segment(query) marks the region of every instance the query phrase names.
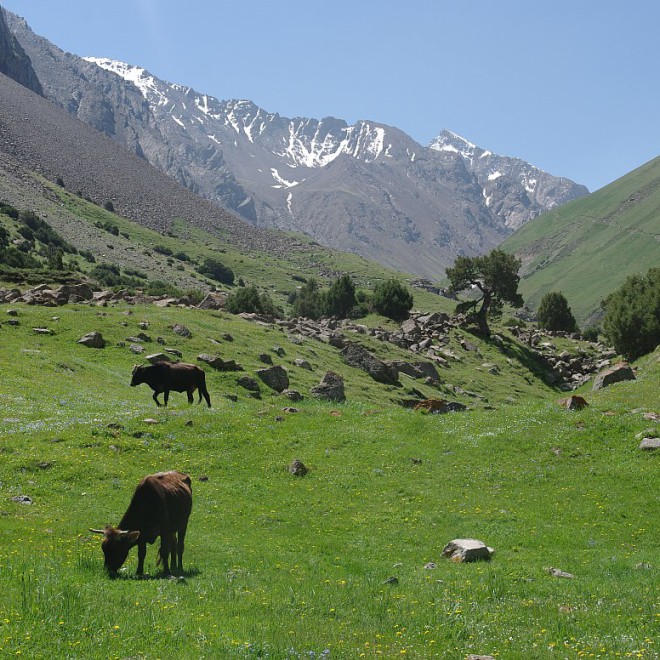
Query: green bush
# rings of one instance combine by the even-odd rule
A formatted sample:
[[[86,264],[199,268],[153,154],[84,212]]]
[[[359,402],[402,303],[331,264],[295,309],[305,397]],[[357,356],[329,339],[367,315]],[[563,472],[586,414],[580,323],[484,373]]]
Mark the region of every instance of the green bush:
[[[30,255],[10,246],[5,248],[0,247],[0,264],[13,268],[24,269],[32,269],[41,267],[41,263]]]
[[[540,303],[537,315],[539,326],[550,331],[576,332],[576,321],[566,298],[561,292],[548,292],[543,297]]]
[[[232,270],[214,258],[205,258],[201,266],[197,269],[199,273],[221,283],[231,285],[234,281],[234,274]]]
[[[374,288],[372,300],[372,304],[375,311],[382,315],[395,320],[402,320],[407,318],[409,312],[413,305],[413,297],[406,287],[401,282],[393,278],[384,282],[378,283]]]
[[[153,248],[154,252],[167,256],[172,256],[173,252],[171,249],[166,246],[162,245],[155,245]]]
[[[119,236],[119,227],[114,223],[110,221],[106,220],[107,221],[98,221],[94,223],[96,227],[105,231],[115,236]]]
[[[19,212],[16,208],[9,204],[5,202],[0,202],[0,214],[3,214],[15,220],[19,219]]]
[[[319,288],[318,283],[314,278],[310,278],[308,282],[301,287],[293,296],[292,305],[292,316],[297,317],[304,317],[312,319],[317,319],[321,317],[323,313],[323,297]]]
[[[601,331],[599,327],[595,326],[589,326],[582,331],[582,336],[586,341],[597,342]]]
[[[256,286],[253,285],[238,289],[228,297],[226,308],[229,312],[234,314],[245,313],[252,313],[265,314],[273,316],[281,316],[281,312],[266,292],[260,294]]]
[[[345,274],[333,281],[328,291],[324,292],[323,299],[323,314],[329,316],[336,316],[340,318],[347,318],[351,310],[357,303],[355,286],[348,274]]]
[[[634,275],[627,278],[623,285],[603,302],[605,313],[603,324],[603,331],[607,339],[620,354],[631,360],[653,351],[660,342],[660,268],[651,268],[644,276]]]

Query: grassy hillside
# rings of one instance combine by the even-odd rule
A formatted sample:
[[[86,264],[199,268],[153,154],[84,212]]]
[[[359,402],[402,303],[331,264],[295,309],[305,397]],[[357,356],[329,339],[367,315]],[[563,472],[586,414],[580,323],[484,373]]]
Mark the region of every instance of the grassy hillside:
[[[505,658],[604,657],[658,657],[657,455],[637,450],[635,435],[655,425],[642,414],[657,410],[660,362],[657,352],[637,364],[637,380],[586,395],[591,406],[573,413],[556,406],[557,393],[537,383],[511,355],[466,356],[442,373],[444,379],[489,392],[493,405],[473,401],[469,412],[443,416],[423,415],[388,404],[394,392],[340,362],[336,350],[320,342],[291,343],[280,331],[213,312],[119,306],[105,309],[74,306],[52,309],[17,306],[19,325],[0,325],[0,409],[0,655],[34,657],[108,658],[243,657],[297,658],[412,657],[464,658],[468,653],[486,653]],[[139,359],[117,343],[138,332],[140,321],[149,321],[147,333],[182,351],[188,361],[202,350],[239,360],[249,374],[259,365],[257,354],[283,346],[293,386],[305,394],[326,367],[341,371],[347,380],[348,403],[337,405],[306,399],[287,412],[288,400],[266,393],[261,400],[250,399],[234,382],[237,375],[206,371],[214,408],[186,404],[184,395],[172,394],[169,409],[156,409],[146,386],[128,388],[131,365]],[[135,550],[117,580],[104,575],[98,537],[86,530],[119,520],[140,477],[164,468],[187,471],[193,478],[194,506],[181,579],[163,579],[155,565],[156,548],[148,549],[145,580],[135,579]],[[440,558],[444,544],[459,537],[477,537],[497,550],[491,563],[458,565]],[[82,333],[100,329],[111,343],[99,351],[74,343]],[[468,360],[499,360],[502,381],[464,362]],[[303,479],[290,475],[286,467],[296,457],[311,469]],[[169,325],[184,322],[194,334],[187,340],[173,334]],[[309,358],[315,372],[293,367],[295,357]],[[548,566],[574,574],[574,580],[551,577]],[[521,395],[516,405],[506,405],[506,393]],[[52,335],[35,334],[33,327],[50,327]],[[395,348],[372,346],[396,357]],[[12,499],[29,496],[31,505]]]
[[[125,272],[139,271],[146,279],[164,281],[184,291],[218,289],[233,290],[240,279],[247,285],[254,284],[269,292],[276,303],[286,310],[288,295],[307,278],[314,277],[323,285],[343,273],[350,273],[360,288],[371,290],[376,282],[396,276],[405,281],[412,281],[412,276],[393,272],[356,255],[329,250],[302,236],[290,236],[292,250],[270,253],[256,248],[246,249],[203,229],[186,224],[182,219],[175,219],[167,232],[158,232],[114,213],[37,176],[31,175],[33,187],[19,186],[7,178],[0,177],[0,202],[7,201],[20,211],[29,210],[45,221],[65,240],[84,254],[93,254],[95,261],[91,263],[81,255],[64,254],[64,262],[70,275],[76,277],[88,275],[95,265],[106,263],[117,265]],[[219,260],[236,274],[234,287],[223,285],[199,273],[199,266],[207,257]],[[449,311],[455,306],[451,301],[418,288],[413,290],[416,308]],[[9,231],[11,239],[21,238],[17,231],[21,224],[0,212],[0,225]],[[41,271],[29,280],[34,284],[49,280],[49,275]],[[36,252],[44,252],[44,246],[36,245]],[[103,226],[114,228],[115,233],[104,230]],[[5,285],[14,284],[5,276]],[[185,255],[184,260],[171,255]],[[0,286],[4,280],[0,269]]]
[[[588,324],[598,311],[600,301],[621,285],[628,275],[646,272],[650,267],[658,265],[660,258],[660,157],[589,196],[570,203],[535,219],[505,241],[502,248],[519,256],[523,262],[520,290],[527,302],[536,308],[545,292],[563,291],[580,325]]]

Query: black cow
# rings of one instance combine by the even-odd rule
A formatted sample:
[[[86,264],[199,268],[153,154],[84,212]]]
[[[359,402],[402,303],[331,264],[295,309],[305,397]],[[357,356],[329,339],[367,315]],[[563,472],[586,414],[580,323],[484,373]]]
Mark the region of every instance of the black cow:
[[[193,394],[196,388],[199,392],[199,404],[204,396],[208,406],[211,407],[210,397],[206,386],[205,371],[196,365],[175,362],[159,361],[152,365],[136,365],[132,373],[131,388],[145,382],[154,391],[153,398],[157,405],[161,406],[157,396],[164,391],[164,405],[167,406],[170,390],[178,392],[187,392],[188,402],[192,404],[194,399]]]
[[[169,471],[146,476],[137,487],[127,510],[117,527],[107,526],[102,530],[93,529],[89,531],[103,534],[102,548],[105,558],[105,567],[112,573],[116,573],[125,561],[131,548],[138,544],[138,560],[137,575],[143,574],[147,543],[153,544],[159,535],[161,540],[159,553],[165,575],[171,573],[167,556],[171,554],[172,568],[182,572],[182,558],[188,521],[192,507],[192,495],[191,480],[189,476],[176,471]]]

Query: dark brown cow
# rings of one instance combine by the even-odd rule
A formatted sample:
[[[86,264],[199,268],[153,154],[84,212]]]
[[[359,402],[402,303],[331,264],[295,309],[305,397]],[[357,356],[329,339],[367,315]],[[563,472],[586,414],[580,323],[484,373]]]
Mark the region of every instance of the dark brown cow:
[[[171,555],[172,568],[182,572],[182,558],[188,521],[192,507],[192,495],[191,480],[189,476],[176,471],[169,471],[146,476],[137,487],[127,510],[117,527],[107,526],[102,530],[89,530],[104,535],[102,546],[105,558],[105,567],[112,573],[116,573],[125,561],[130,550],[134,545],[138,545],[138,560],[137,575],[143,574],[147,543],[153,544],[158,536],[161,540],[159,553],[165,575],[171,573],[167,555]]]
[[[191,405],[194,399],[193,394],[196,388],[199,392],[199,404],[204,396],[208,406],[211,407],[210,397],[206,385],[205,372],[200,367],[191,364],[163,361],[159,361],[152,365],[135,365],[132,373],[131,388],[145,382],[154,391],[153,398],[157,405],[161,406],[157,396],[164,391],[164,405],[167,406],[170,391],[187,392],[188,401]]]

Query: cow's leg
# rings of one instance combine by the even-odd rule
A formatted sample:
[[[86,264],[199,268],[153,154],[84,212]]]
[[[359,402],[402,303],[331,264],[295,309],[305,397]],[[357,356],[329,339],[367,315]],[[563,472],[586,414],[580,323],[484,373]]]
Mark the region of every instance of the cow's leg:
[[[167,406],[168,404],[169,394],[169,390],[167,389],[165,390],[164,391],[164,406]]]
[[[170,560],[171,568],[175,571],[177,564],[177,537],[176,532],[171,533],[170,552]]]
[[[165,575],[170,575],[169,560],[169,554],[172,534],[168,531],[161,532],[161,542],[159,550],[159,554],[163,565],[163,571]]]
[[[153,398],[158,407],[162,406],[157,397],[159,393],[158,391],[155,391],[153,395]]]
[[[138,541],[138,560],[137,575],[143,575],[144,569],[144,562],[146,555],[147,550],[147,546],[146,541]]]
[[[194,402],[194,397],[193,395],[195,388],[190,388],[192,389],[187,390],[187,393],[188,403],[191,404]]]
[[[186,527],[185,526],[179,530],[178,535],[177,549],[178,559],[178,569],[181,574],[183,571],[182,560],[185,544]]]

